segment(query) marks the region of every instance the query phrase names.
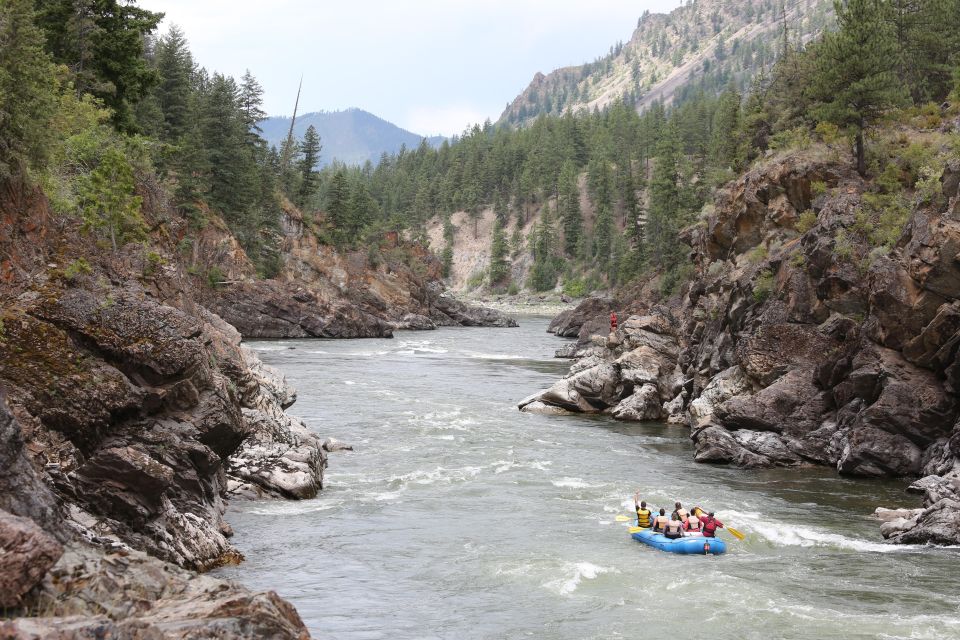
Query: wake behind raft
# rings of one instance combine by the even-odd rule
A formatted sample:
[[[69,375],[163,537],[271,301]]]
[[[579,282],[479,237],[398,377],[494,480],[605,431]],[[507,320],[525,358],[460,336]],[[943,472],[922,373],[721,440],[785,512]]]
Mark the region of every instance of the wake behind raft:
[[[726,552],[726,545],[724,541],[714,537],[706,537],[699,534],[685,536],[681,538],[671,539],[660,533],[656,533],[649,529],[645,529],[631,534],[634,539],[655,548],[672,553],[702,555],[719,555]]]

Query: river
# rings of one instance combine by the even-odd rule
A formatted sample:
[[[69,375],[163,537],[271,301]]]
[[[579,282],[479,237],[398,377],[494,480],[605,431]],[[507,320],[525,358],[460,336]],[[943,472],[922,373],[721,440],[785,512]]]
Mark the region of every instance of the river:
[[[292,410],[319,433],[353,444],[356,451],[331,454],[325,489],[316,499],[299,502],[234,502],[227,514],[247,562],[216,572],[257,589],[274,589],[294,604],[315,637],[344,640],[522,638],[564,639],[638,637],[653,633],[722,639],[769,638],[960,638],[960,557],[954,549],[903,548],[881,544],[877,523],[869,517],[875,506],[917,506],[903,491],[905,483],[844,479],[827,469],[749,471],[694,464],[687,428],[657,424],[625,424],[601,416],[548,417],[518,413],[515,401],[552,383],[570,364],[551,357],[563,341],[545,332],[547,318],[525,317],[518,329],[442,329],[431,332],[401,332],[392,340],[251,342],[263,360],[281,369],[300,392]],[[723,556],[676,556],[635,543],[614,516],[629,513],[637,488],[648,502],[664,507],[678,500],[715,509],[719,518],[747,535],[741,543],[722,531],[730,550]]]

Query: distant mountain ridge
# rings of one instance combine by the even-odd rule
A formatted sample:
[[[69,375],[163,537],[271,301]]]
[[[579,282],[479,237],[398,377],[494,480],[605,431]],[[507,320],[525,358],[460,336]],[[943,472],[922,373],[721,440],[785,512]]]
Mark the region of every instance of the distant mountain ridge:
[[[362,109],[352,108],[341,111],[307,113],[297,116],[294,131],[295,138],[301,139],[309,126],[313,125],[322,139],[321,166],[327,166],[335,160],[348,165],[362,165],[368,160],[376,164],[383,153],[391,154],[399,151],[404,145],[409,149],[417,148],[424,137],[401,128]],[[283,140],[287,137],[290,125],[290,117],[271,117],[259,123],[267,143],[279,148]],[[439,146],[446,138],[441,135],[426,138],[430,146]]]
[[[531,83],[503,112],[498,123],[523,126],[542,114],[561,114],[568,111],[601,109],[621,98],[642,110],[657,101],[667,104],[680,102],[687,96],[701,89],[709,93],[719,93],[731,82],[741,89],[746,88],[759,73],[770,68],[783,48],[785,24],[787,38],[793,47],[807,42],[835,23],[832,0],[695,0],[666,14],[643,13],[629,42],[613,45],[607,55],[590,63],[558,69],[547,74],[537,73]]]

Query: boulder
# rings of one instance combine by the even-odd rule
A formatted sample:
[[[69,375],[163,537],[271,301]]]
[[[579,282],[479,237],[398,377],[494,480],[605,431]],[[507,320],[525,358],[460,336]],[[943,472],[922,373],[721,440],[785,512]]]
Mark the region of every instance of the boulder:
[[[541,415],[550,415],[554,416],[571,415],[574,413],[559,406],[549,405],[537,400],[526,404],[521,407],[522,412]]]
[[[71,544],[50,572],[52,579],[43,584],[35,600],[43,606],[43,617],[18,618],[0,623],[0,638],[61,639],[131,638],[185,640],[192,638],[215,638],[305,640],[310,637],[296,610],[274,592],[254,593],[236,584],[211,577],[188,572],[135,551],[109,555],[85,545]]]
[[[0,510],[0,608],[12,608],[20,606],[22,597],[37,585],[47,572],[63,554],[63,549],[60,543],[31,520]]]
[[[450,324],[474,327],[518,327],[517,322],[509,316],[498,310],[467,304],[446,293],[442,293],[434,299],[431,311],[431,318],[441,324]]]
[[[688,406],[688,412],[690,416],[690,423],[695,426],[706,419],[712,417],[717,407],[731,398],[748,392],[752,390],[752,386],[740,366],[732,366],[713,377],[697,398],[691,401]]]
[[[610,313],[614,309],[615,301],[609,298],[588,297],[579,303],[576,308],[564,311],[553,318],[548,327],[547,331],[555,334],[560,337],[579,337],[582,326],[589,321],[601,316],[605,322]]]
[[[327,438],[323,443],[322,447],[325,452],[353,451],[354,447],[351,445],[332,438]]]
[[[918,446],[902,435],[893,434],[871,426],[861,426],[850,429],[846,436],[845,445],[837,464],[838,471],[845,474],[876,477],[916,475],[920,471],[922,453]]]
[[[658,420],[661,416],[661,404],[659,391],[654,384],[644,384],[614,407],[612,413],[613,417],[620,420],[641,421]]]

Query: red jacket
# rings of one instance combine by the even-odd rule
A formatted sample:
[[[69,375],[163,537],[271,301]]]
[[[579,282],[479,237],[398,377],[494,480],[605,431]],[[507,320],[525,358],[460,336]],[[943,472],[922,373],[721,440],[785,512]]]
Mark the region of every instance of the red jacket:
[[[617,327],[617,317],[615,312],[611,312],[610,319],[611,331],[616,331]]]
[[[723,523],[715,518],[708,516],[702,516],[701,519],[703,535],[707,537],[715,537],[716,529],[724,527]]]

